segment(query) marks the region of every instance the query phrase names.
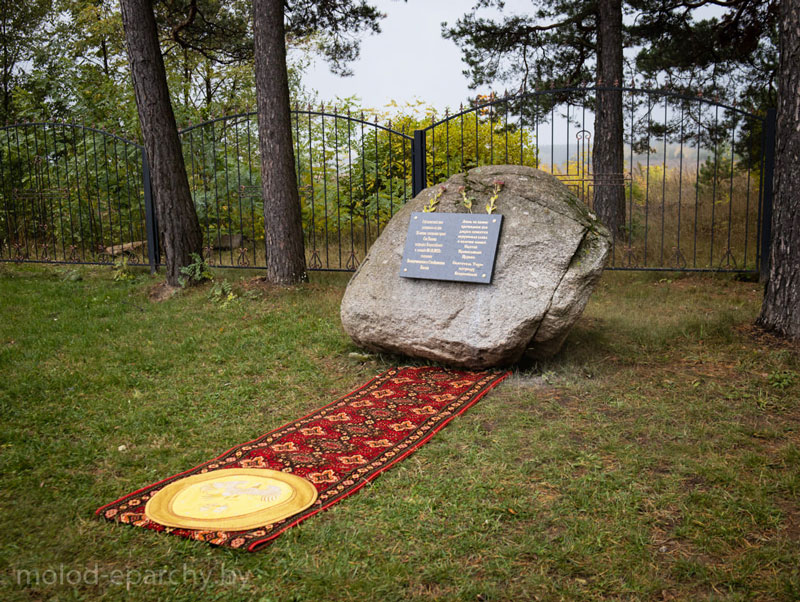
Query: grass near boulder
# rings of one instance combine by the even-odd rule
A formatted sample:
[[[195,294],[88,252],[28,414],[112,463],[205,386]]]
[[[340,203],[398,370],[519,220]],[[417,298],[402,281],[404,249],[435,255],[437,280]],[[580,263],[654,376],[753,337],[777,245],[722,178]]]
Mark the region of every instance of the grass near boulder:
[[[791,600],[800,598],[800,369],[797,350],[750,328],[760,305],[760,286],[723,277],[607,273],[558,358],[521,369],[416,453],[352,497],[280,536],[266,551],[248,555],[94,519],[94,509],[137,488],[193,466],[335,399],[401,360],[375,356],[365,361],[348,355],[357,350],[341,330],[337,312],[347,276],[316,274],[310,284],[288,289],[269,288],[241,272],[217,272],[215,282],[156,303],[148,299],[157,282],[142,271],[117,281],[108,269],[0,265],[0,597],[4,600],[50,599],[231,600]]]

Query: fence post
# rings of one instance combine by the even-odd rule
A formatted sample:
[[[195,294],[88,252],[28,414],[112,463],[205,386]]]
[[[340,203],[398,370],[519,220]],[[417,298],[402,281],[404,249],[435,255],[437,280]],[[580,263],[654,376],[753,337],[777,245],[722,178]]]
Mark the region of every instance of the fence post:
[[[426,176],[427,163],[426,158],[426,143],[425,130],[415,130],[412,146],[412,159],[411,163],[412,179],[412,196],[415,196],[427,187]]]
[[[142,148],[142,174],[144,194],[145,216],[148,256],[151,274],[154,274],[157,270],[160,257],[160,252],[158,238],[158,231],[156,223],[156,214],[153,202],[149,165],[145,148]]]
[[[772,231],[773,195],[773,186],[776,140],[776,109],[770,107],[767,111],[764,126],[764,187],[761,211],[760,256],[760,264],[759,269],[761,282],[766,282],[769,276]]]

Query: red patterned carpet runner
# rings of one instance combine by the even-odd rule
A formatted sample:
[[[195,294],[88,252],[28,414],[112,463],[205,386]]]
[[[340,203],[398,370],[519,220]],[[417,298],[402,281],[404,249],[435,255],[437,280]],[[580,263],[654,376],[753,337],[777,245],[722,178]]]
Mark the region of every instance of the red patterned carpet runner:
[[[234,447],[213,460],[134,492],[98,509],[96,514],[108,520],[206,542],[215,545],[254,551],[266,545],[284,531],[354,493],[384,471],[416,450],[455,417],[466,410],[509,374],[502,372],[473,372],[430,367],[408,367],[388,370],[346,396],[298,420],[247,443]],[[226,468],[264,468],[293,473],[312,482],[318,490],[318,499],[310,508],[282,521],[246,531],[206,531],[166,527],[149,520],[144,513],[145,504],[157,491],[171,483],[188,476]]]

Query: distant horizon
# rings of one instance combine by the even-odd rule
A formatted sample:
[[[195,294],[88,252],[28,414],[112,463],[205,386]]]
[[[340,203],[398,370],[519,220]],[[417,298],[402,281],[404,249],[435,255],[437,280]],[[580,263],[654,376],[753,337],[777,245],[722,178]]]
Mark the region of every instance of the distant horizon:
[[[558,166],[565,165],[569,159],[573,160],[577,158],[576,144],[560,144],[554,145],[542,145],[538,147],[541,164],[550,165],[550,149],[552,149],[552,164]],[[665,164],[672,169],[680,164],[680,158],[678,154],[681,144],[667,143],[667,160],[663,161],[663,145],[649,154],[651,166]],[[696,147],[683,145],[683,160],[685,169],[688,161],[692,163],[689,167],[696,165],[697,159]],[[646,165],[648,153],[634,153],[633,158],[634,165]],[[707,149],[701,149],[700,156],[701,165],[708,158],[713,156],[713,152]],[[624,161],[627,166],[631,161],[630,144],[625,143]]]

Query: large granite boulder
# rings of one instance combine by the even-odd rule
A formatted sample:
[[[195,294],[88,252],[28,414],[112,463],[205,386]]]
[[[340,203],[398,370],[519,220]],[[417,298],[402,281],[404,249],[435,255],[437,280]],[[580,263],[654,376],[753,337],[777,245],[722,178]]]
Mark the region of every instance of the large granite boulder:
[[[522,166],[483,166],[452,177],[444,184],[428,188],[406,204],[389,222],[348,284],[341,305],[342,326],[356,344],[373,351],[382,351],[429,359],[459,367],[478,369],[514,363],[525,354],[541,358],[557,353],[571,327],[581,314],[605,264],[610,247],[610,233],[564,184],[545,172]],[[467,196],[474,198],[473,211],[482,214],[497,181],[503,181],[495,212],[504,215],[493,280],[490,285],[404,278],[400,277],[401,262],[410,216],[441,192],[437,212],[465,213],[460,187],[465,187]]]

